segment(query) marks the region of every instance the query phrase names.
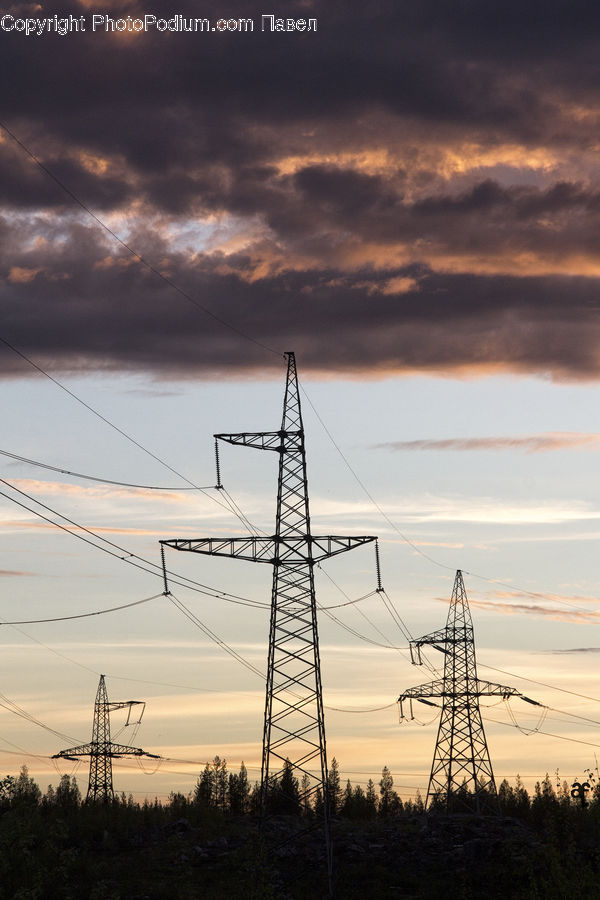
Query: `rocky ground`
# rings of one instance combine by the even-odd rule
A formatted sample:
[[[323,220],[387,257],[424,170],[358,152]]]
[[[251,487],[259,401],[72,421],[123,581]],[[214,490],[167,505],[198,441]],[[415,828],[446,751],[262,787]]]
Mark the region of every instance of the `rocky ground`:
[[[254,817],[178,817],[143,820],[133,811],[121,811],[120,819],[111,818],[109,811],[81,808],[47,817],[40,813],[9,812],[0,817],[0,899],[5,900],[235,900],[318,900],[329,897],[324,840],[319,828],[299,835],[300,819],[282,816],[271,818],[262,841]],[[413,900],[572,900],[600,899],[600,818],[579,810],[555,810],[553,816],[535,821],[515,818],[432,814],[406,815],[367,822],[333,821],[335,897],[339,900],[377,900],[381,898]]]
[[[422,816],[359,825],[341,822],[333,823],[334,885],[336,900],[367,900],[385,898],[470,900],[500,898],[559,900],[600,897],[599,853],[595,841],[579,846],[572,842],[562,843],[559,835],[512,818],[479,818],[472,816]],[[146,835],[137,847],[113,851],[123,864],[128,856],[131,870],[145,873],[140,891],[110,879],[105,888],[113,891],[102,900],[154,900],[172,898],[183,900],[242,897],[252,900],[317,900],[328,897],[324,843],[319,831],[298,837],[296,823],[283,817],[271,822],[266,846],[261,844],[255,828],[248,823],[231,823],[225,834],[207,840],[185,818],[172,824],[169,833]]]

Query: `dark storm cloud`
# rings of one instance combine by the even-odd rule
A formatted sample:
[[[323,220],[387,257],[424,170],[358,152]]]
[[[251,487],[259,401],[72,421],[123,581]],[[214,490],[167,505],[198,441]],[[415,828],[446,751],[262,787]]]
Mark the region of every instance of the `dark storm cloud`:
[[[590,182],[584,162],[571,176],[547,175],[542,185],[517,176],[518,161],[507,164],[514,179],[484,172],[486,155],[462,181],[439,161],[447,145],[459,157],[463,143],[493,153],[504,143],[517,146],[527,172],[529,150],[579,155],[591,152],[597,139],[599,9],[587,3],[505,3],[379,2],[351,12],[345,2],[315,0],[286,5],[285,17],[318,18],[317,33],[283,34],[260,32],[261,7],[240,0],[231,14],[255,18],[255,34],[147,34],[123,38],[100,33],[36,38],[0,33],[1,118],[69,190],[65,191],[5,134],[0,147],[0,294],[4,337],[46,364],[74,368],[142,368],[176,374],[268,366],[276,353],[293,348],[315,369],[382,371],[505,368],[587,378],[598,377],[598,284],[594,274],[600,209],[600,193]],[[170,217],[178,229],[201,217],[235,221],[231,246],[185,252],[169,238]],[[68,192],[75,195],[214,317],[183,298],[87,219]],[[111,2],[105,11],[115,16],[140,12],[136,3]],[[4,372],[21,372],[22,361],[3,350],[0,366]],[[198,11],[157,3],[152,13],[198,15]],[[61,7],[61,15],[92,13],[72,2]],[[224,10],[209,2],[200,14],[218,18]],[[389,155],[382,163],[370,160],[380,150]]]
[[[15,34],[1,34],[0,78],[17,88],[2,95],[2,115],[42,152],[54,140],[56,150],[69,143],[83,144],[95,153],[121,154],[132,171],[145,177],[180,178],[180,169],[218,161],[230,168],[270,159],[273,148],[255,128],[316,127],[315,143],[326,142],[341,119],[362,133],[364,113],[379,110],[432,123],[434,129],[445,127],[484,131],[483,140],[497,140],[502,134],[521,137],[550,136],[557,129],[555,91],[567,91],[580,82],[587,63],[581,52],[591,41],[589,29],[597,25],[598,12],[582,12],[579,30],[573,31],[571,6],[554,4],[552,16],[537,9],[528,16],[528,4],[510,4],[494,11],[476,4],[463,4],[460,11],[437,4],[382,3],[375,10],[348,12],[347,4],[321,3],[290,5],[285,15],[319,17],[317,34],[273,34],[260,32],[260,13],[254,4],[237,3],[235,15],[251,15],[256,21],[256,33],[249,35],[150,34],[123,40],[101,33],[70,36],[49,35],[35,41]],[[533,71],[539,33],[548,46],[563,49],[559,61],[548,52],[535,63],[543,69]],[[83,13],[76,4],[67,5],[61,13]],[[133,5],[120,4],[122,12],[134,12]],[[157,14],[173,12],[159,3]],[[203,14],[210,15],[215,4],[208,4]],[[563,18],[572,24],[561,31]]]
[[[561,182],[545,190],[530,186],[503,187],[489,178],[462,193],[434,195],[414,203],[405,202],[399,186],[374,176],[324,167],[311,167],[297,173],[294,180],[297,190],[293,195],[280,196],[274,191],[270,198],[276,209],[264,209],[269,222],[275,222],[278,231],[285,234],[288,229],[297,231],[298,222],[303,220],[308,230],[315,219],[320,228],[353,233],[362,240],[375,240],[389,244],[399,241],[434,240],[450,252],[502,253],[511,250],[561,253],[594,251],[600,216],[600,192],[578,184]]]
[[[247,367],[262,369],[280,365],[277,355],[294,348],[305,367],[318,370],[365,371],[375,376],[394,370],[485,370],[499,366],[515,371],[541,370],[562,377],[596,378],[599,334],[597,280],[581,278],[529,278],[441,275],[421,267],[407,267],[388,271],[388,278],[404,285],[403,292],[381,293],[381,272],[310,269],[284,272],[253,280],[242,277],[250,260],[242,253],[225,258],[217,254],[160,254],[160,238],[147,233],[133,236],[138,244],[159,248],[155,261],[164,272],[177,271],[177,283],[199,306],[191,302],[125,252],[114,257],[95,228],[76,224],[56,233],[33,222],[31,234],[43,230],[45,244],[32,246],[25,226],[14,232],[6,222],[0,223],[1,266],[2,337],[43,365],[84,371],[90,369],[143,369],[169,375],[215,374]],[[25,374],[28,370],[24,361],[4,347],[0,356],[0,366],[4,374]],[[200,307],[215,313],[219,322]],[[234,323],[234,330],[221,323]]]

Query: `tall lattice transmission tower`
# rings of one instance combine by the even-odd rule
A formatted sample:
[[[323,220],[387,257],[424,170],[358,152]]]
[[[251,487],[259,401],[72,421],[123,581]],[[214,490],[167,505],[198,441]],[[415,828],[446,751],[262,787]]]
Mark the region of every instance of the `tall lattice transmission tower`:
[[[90,765],[87,801],[108,802],[114,798],[114,792],[112,774],[112,759],[124,756],[146,756],[154,758],[160,758],[144,750],[126,745],[116,744],[111,741],[110,722],[110,712],[128,707],[127,725],[130,724],[131,707],[141,705],[142,709],[138,722],[146,704],[142,701],[125,701],[109,702],[106,688],[104,675],[100,675],[94,709],[94,716],[91,742],[59,752],[52,757],[74,760],[84,756],[90,756]]]
[[[455,578],[446,627],[409,643],[413,664],[422,664],[421,647],[429,644],[444,654],[444,677],[405,691],[399,697],[401,717],[405,717],[403,703],[409,700],[412,714],[412,699],[430,703],[431,698],[442,698],[442,708],[427,795],[427,805],[435,796],[448,810],[465,804],[479,812],[496,805],[496,787],[479,704],[479,697],[519,697],[529,703],[540,706],[511,687],[480,680],[477,674],[473,626],[462,575],[459,569]]]
[[[314,578],[314,566],[323,560],[375,540],[375,536],[315,536],[311,533],[304,432],[295,357],[291,351],[287,356],[287,374],[281,428],[277,431],[214,435],[217,440],[277,453],[279,460],[275,533],[269,537],[180,539],[160,541],[164,545],[180,550],[271,564],[273,568],[261,777],[262,814],[267,813],[273,797],[291,775],[301,783],[300,806],[310,803],[319,789],[322,793],[327,862],[331,892],[332,861],[329,817],[327,760]]]

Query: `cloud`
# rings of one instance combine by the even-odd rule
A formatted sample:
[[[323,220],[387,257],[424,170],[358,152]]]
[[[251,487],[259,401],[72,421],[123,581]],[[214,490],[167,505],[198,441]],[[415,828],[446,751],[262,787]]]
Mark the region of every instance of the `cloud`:
[[[31,572],[26,571],[10,570],[0,569],[0,577],[17,577],[30,576],[36,574]]]
[[[398,451],[407,451],[436,450],[469,451],[522,450],[529,453],[569,449],[597,449],[600,438],[600,434],[592,433],[554,432],[537,435],[510,437],[493,437],[454,439],[426,439],[384,443],[376,445],[376,449],[390,449]]]
[[[89,530],[96,534],[108,534],[134,536],[151,536],[159,539],[164,536],[164,531],[138,528],[87,526],[68,526],[68,530],[75,535],[85,533]],[[46,531],[51,531],[57,527],[52,524],[34,520],[9,520],[3,523],[4,527]],[[16,574],[30,574],[28,573],[13,573]]]
[[[573,605],[589,603],[600,604],[600,598],[581,595],[563,595],[554,593],[514,590],[516,591],[494,591],[494,596],[504,599],[511,598],[538,598],[550,602],[555,602]]]
[[[596,378],[600,327],[595,311],[597,294],[595,278],[548,279],[442,274],[413,266],[360,270],[314,266],[292,271],[269,271],[268,255],[261,251],[262,275],[254,275],[257,259],[248,251],[233,254],[169,252],[162,237],[155,233],[151,257],[192,299],[192,303],[138,263],[97,268],[96,263],[107,258],[106,239],[94,228],[72,222],[69,228],[41,226],[46,242],[31,247],[39,222],[33,228],[20,224],[3,245],[5,260],[41,271],[32,281],[0,285],[0,295],[10,326],[9,342],[41,364],[70,371],[101,370],[146,370],[164,376],[233,375],[242,368],[280,372],[282,352],[292,346],[304,371],[360,372],[375,378],[396,371],[486,373],[503,369],[517,372],[546,371],[563,378]],[[30,370],[21,358],[3,348],[0,354],[0,370],[4,375],[27,374]],[[131,243],[143,250],[150,238],[148,229]],[[385,293],[390,281],[401,278],[402,290],[396,294]],[[571,304],[566,309],[563,296],[568,289]],[[12,231],[5,220],[4,233]]]
[[[549,618],[558,621],[594,624],[600,621],[600,610],[587,610],[582,607],[586,604],[600,605],[600,598],[577,595],[561,595],[553,593],[531,592],[518,590],[512,591],[496,590],[488,593],[488,599],[470,598],[470,604],[475,607],[504,615],[530,615]],[[530,602],[518,602],[525,600]],[[562,608],[556,605],[560,604]]]
[[[421,524],[425,523],[470,522],[488,525],[499,524],[553,524],[594,521],[600,518],[600,511],[587,501],[550,499],[538,503],[514,500],[509,498],[492,496],[466,496],[459,494],[435,494],[425,492],[404,495],[384,505],[385,513],[396,522]],[[386,531],[370,502],[354,502],[332,501],[325,496],[315,498],[316,520],[322,522],[322,530],[332,530],[326,525],[334,520],[349,522],[357,520],[357,528],[372,520],[371,527],[376,528],[380,535]],[[398,538],[390,530],[389,535],[393,541]]]
[[[549,618],[556,621],[571,622],[579,624],[597,624],[600,620],[600,611],[570,610],[547,607],[536,604],[501,603],[470,599],[470,606],[505,615],[529,615]]]
[[[165,390],[158,388],[152,389],[145,389],[141,388],[129,389],[124,392],[126,394],[149,398],[166,397],[176,397],[181,396],[182,392],[175,390]]]
[[[155,489],[140,487],[129,487],[116,485],[86,484],[82,485],[64,482],[19,478],[12,478],[7,484],[8,488],[13,486],[27,494],[31,493],[38,495],[82,498],[87,499],[92,503],[104,500],[124,499],[147,500],[158,500],[162,503],[185,503],[189,501],[189,497],[172,489]]]

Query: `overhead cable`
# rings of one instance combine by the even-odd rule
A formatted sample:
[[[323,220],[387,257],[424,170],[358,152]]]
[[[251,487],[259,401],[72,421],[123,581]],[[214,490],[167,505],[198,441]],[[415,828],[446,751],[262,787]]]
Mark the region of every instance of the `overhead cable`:
[[[200,490],[204,491],[209,490],[214,486],[192,487],[161,486],[124,482],[77,472],[32,459],[4,450],[0,450],[0,455],[33,466],[65,475],[104,484],[130,488],[156,491],[173,492]]]
[[[5,625],[10,625],[35,624],[57,622],[85,618],[102,615],[138,606],[149,602],[163,596],[163,592],[147,598],[110,608],[89,612],[64,616],[29,620],[22,620],[12,621],[0,620],[0,626]]]

